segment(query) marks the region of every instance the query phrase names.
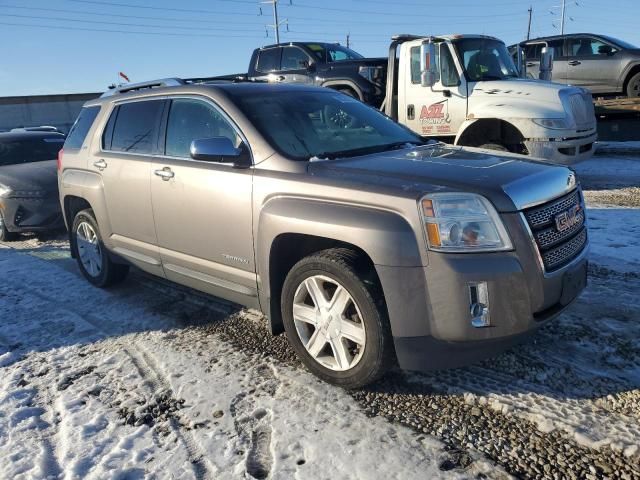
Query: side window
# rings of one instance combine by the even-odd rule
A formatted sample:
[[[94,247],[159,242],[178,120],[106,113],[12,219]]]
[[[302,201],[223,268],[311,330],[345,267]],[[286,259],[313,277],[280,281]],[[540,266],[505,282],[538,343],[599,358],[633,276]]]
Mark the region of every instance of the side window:
[[[569,55],[576,57],[585,57],[599,55],[601,47],[605,47],[605,43],[594,38],[584,37],[580,37],[576,38],[568,39],[569,51]]]
[[[157,136],[157,127],[164,101],[162,100],[150,100],[122,104],[118,107],[116,120],[113,129],[113,133],[110,150],[134,153],[149,154],[154,152],[154,147]]]
[[[272,48],[270,49],[266,49],[259,52],[256,68],[257,71],[264,72],[268,72],[280,70],[280,64],[281,48]]]
[[[530,44],[525,47],[525,55],[527,60],[539,61],[541,57],[541,52],[544,44],[538,43]]]
[[[234,128],[218,110],[211,105],[202,101],[194,99],[176,99],[171,102],[166,132],[165,155],[175,157],[190,157],[190,145],[193,140],[206,138],[221,137],[229,138],[236,147],[240,146],[241,140]]]
[[[71,129],[64,145],[64,149],[80,149],[100,109],[99,105],[93,107],[86,107],[82,108],[79,115]]]
[[[447,87],[458,86],[460,82],[459,75],[453,58],[450,50],[447,44],[441,42],[440,47],[440,61],[441,81],[443,86]]]
[[[299,48],[295,47],[284,47],[282,51],[281,70],[297,70],[304,69],[310,64],[310,60],[307,54]]]
[[[411,80],[412,84],[421,84],[420,59],[420,47],[418,46],[416,47],[412,47],[410,51],[410,58]]]
[[[103,150],[111,150],[113,136],[113,132],[115,123],[117,116],[119,107],[115,107],[110,116],[105,129],[102,136],[102,146]]]
[[[563,41],[564,40],[561,39],[557,40],[552,40],[548,42],[546,46],[551,49],[553,50],[554,55],[554,59],[565,56],[563,49]],[[542,52],[542,48],[545,45],[541,45],[540,49],[539,58]]]

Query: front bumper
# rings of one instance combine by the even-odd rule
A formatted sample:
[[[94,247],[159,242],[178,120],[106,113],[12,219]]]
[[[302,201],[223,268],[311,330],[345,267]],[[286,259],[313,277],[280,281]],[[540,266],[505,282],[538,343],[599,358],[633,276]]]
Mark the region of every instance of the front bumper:
[[[58,197],[57,195],[37,198],[6,198],[0,199],[0,207],[7,229],[11,232],[16,233],[41,231],[57,229],[64,227],[64,222]]]
[[[551,273],[545,273],[538,259],[533,245],[524,232],[512,239],[516,248],[514,252],[482,254],[429,254],[429,267],[401,268],[376,266],[384,291],[390,318],[396,353],[400,367],[404,369],[426,371],[436,369],[458,367],[494,355],[526,338],[569,306],[586,286],[588,244],[568,265]],[[470,285],[486,282],[489,298],[489,325],[481,328],[473,326],[470,310]],[[521,221],[514,215],[512,222]]]
[[[548,161],[568,165],[576,163],[589,158],[593,155],[595,150],[594,143],[597,138],[597,133],[588,134],[590,135],[568,138],[528,139],[523,142],[528,151],[530,156],[542,158]]]

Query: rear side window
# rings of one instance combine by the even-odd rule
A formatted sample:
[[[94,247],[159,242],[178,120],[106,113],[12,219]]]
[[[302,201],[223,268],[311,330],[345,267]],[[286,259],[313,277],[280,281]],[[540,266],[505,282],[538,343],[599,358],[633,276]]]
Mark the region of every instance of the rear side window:
[[[59,151],[63,147],[64,137],[60,135],[49,138],[36,138],[4,141],[0,140],[0,166],[28,163],[51,160],[56,159]]]
[[[114,122],[110,150],[115,151],[144,154],[154,153],[156,143],[159,120],[165,100],[151,100],[128,103],[121,105],[112,113],[112,117],[116,115]],[[110,118],[106,134],[113,119]]]
[[[64,145],[64,148],[68,150],[73,149],[79,149],[81,148],[90,129],[97,115],[100,110],[100,106],[94,106],[92,107],[86,107],[82,108],[79,115],[71,129]]]
[[[280,70],[280,64],[281,48],[272,48],[270,49],[263,50],[259,52],[259,54],[256,69],[261,72],[268,72],[278,70]]]

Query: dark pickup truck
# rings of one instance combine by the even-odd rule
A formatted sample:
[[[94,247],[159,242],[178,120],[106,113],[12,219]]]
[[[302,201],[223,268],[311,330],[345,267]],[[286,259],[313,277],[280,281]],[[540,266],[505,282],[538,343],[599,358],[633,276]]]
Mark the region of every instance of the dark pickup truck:
[[[384,100],[387,64],[387,58],[366,58],[354,51],[338,44],[315,42],[293,42],[284,44],[270,45],[254,50],[248,70],[248,79],[253,80],[266,80],[272,82],[295,83],[327,87],[343,92],[376,107],[380,106]]]

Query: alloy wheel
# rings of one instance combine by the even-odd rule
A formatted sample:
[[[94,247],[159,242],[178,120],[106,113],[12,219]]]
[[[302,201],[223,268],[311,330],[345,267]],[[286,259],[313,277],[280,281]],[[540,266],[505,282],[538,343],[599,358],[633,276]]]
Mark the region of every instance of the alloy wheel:
[[[76,234],[76,239],[78,254],[84,268],[89,275],[93,277],[98,277],[102,269],[102,251],[100,247],[98,236],[92,225],[85,221],[83,221],[77,225]]]

